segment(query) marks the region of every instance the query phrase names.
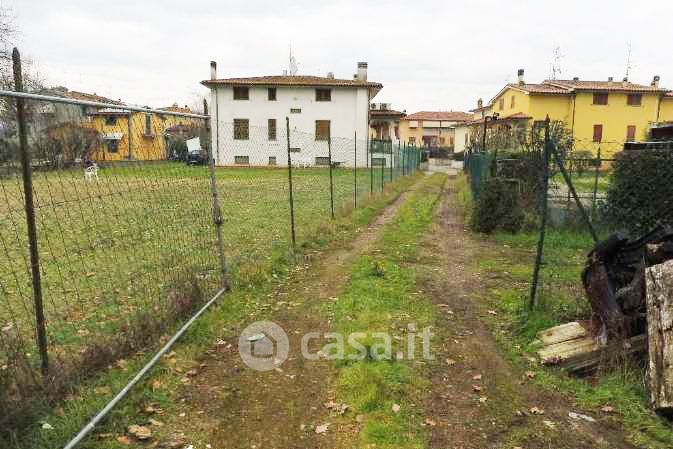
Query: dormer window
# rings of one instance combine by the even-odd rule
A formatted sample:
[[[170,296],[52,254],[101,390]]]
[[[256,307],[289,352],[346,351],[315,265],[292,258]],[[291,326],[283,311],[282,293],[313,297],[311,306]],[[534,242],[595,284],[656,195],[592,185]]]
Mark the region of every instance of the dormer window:
[[[316,88],[316,101],[331,101],[331,89],[322,88],[318,88],[317,90]]]
[[[234,100],[249,100],[249,87],[235,86],[233,89],[233,96]]]

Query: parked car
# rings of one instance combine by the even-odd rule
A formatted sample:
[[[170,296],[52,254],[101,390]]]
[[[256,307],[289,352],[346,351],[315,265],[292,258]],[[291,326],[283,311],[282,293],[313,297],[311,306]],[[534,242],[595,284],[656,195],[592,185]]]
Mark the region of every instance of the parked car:
[[[192,152],[188,153],[186,160],[186,164],[190,166],[199,165],[206,165],[208,161],[207,155],[206,151],[200,150],[202,151]]]

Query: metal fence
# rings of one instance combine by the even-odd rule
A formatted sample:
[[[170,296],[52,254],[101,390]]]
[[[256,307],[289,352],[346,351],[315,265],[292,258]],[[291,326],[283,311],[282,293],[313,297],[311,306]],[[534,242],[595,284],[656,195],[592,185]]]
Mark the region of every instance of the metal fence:
[[[0,92],[0,332],[0,431],[11,432],[30,414],[32,403],[57,398],[70,384],[135,352],[154,347],[219,291],[257,284],[289,268],[296,253],[320,240],[323,223],[348,212],[384,189],[386,184],[416,172],[420,160],[416,148],[390,144],[384,151],[369,147],[367,136],[317,136],[294,129],[290,120],[283,117],[274,127],[241,127],[241,123],[220,123],[205,112],[199,114],[180,108],[153,109],[83,100],[69,91],[57,97],[22,93],[20,69],[16,72],[16,91]]]

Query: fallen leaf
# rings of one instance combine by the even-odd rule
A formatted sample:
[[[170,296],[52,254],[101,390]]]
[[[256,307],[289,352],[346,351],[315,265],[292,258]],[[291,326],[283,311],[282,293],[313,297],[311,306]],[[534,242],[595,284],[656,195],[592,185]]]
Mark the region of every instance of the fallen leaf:
[[[316,426],[315,433],[318,434],[322,434],[326,432],[327,431],[330,424],[328,423],[323,424],[318,426]]]
[[[488,399],[487,397],[483,396],[479,398],[479,402],[481,403],[485,403]]]
[[[392,410],[394,413],[398,413],[401,409],[400,405],[398,404],[393,404],[392,406]]]
[[[542,415],[544,414],[544,410],[537,407],[533,407],[530,409],[530,413],[536,415]]]
[[[426,418],[424,423],[430,426],[436,426],[436,422],[430,418]]]
[[[601,409],[602,412],[607,413],[612,413],[614,412],[614,408],[610,406],[603,406]]]
[[[497,312],[493,310],[488,310],[488,313],[492,315],[497,315]]]
[[[456,361],[450,358],[448,358],[447,360],[446,358],[446,363],[450,366],[455,365],[456,363]]]
[[[148,427],[137,425],[129,425],[128,430],[129,434],[140,440],[146,440],[152,437],[152,431]]]
[[[525,375],[526,375],[527,378],[531,379],[535,378],[536,374],[535,372],[531,371],[526,371]]]
[[[41,427],[42,429],[49,430],[53,430],[53,426],[46,422],[44,422]]]
[[[474,375],[472,379],[478,381],[482,379],[482,375],[480,374]]]
[[[117,441],[122,444],[125,445],[130,445],[131,443],[131,441],[129,437],[124,435],[125,436],[121,436],[117,437]]]
[[[151,418],[150,420],[149,418],[149,424],[154,426],[159,427],[164,426],[164,423],[162,422]]]
[[[162,386],[161,382],[157,379],[152,382],[152,390],[155,391],[161,388]]]
[[[482,387],[478,385],[473,385],[472,387],[474,392],[480,392],[482,391]]]
[[[589,416],[577,413],[571,412],[569,412],[568,416],[573,419],[580,420],[580,419],[589,422],[595,422],[595,419]]]
[[[555,423],[551,421],[547,420],[544,420],[543,422],[547,427],[551,429],[555,429],[556,427]]]

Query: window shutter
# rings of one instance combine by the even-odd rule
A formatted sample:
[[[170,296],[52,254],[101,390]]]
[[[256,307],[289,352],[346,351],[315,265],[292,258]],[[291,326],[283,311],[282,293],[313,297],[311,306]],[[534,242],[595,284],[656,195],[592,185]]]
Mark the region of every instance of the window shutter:
[[[602,135],[603,125],[601,124],[595,124],[593,130],[593,141],[596,142],[601,142],[602,140]]]
[[[629,141],[633,141],[635,140],[636,132],[636,126],[634,125],[628,125],[627,127],[627,131],[626,140]]]

